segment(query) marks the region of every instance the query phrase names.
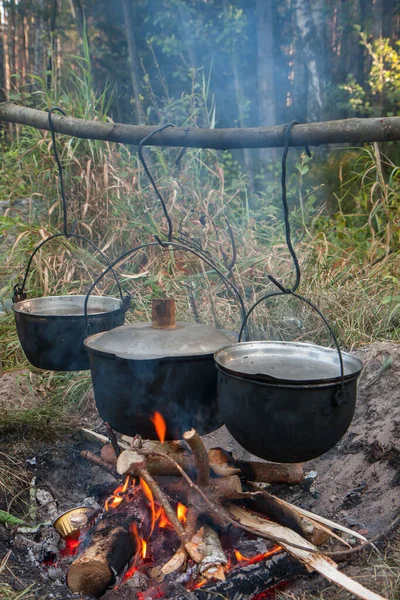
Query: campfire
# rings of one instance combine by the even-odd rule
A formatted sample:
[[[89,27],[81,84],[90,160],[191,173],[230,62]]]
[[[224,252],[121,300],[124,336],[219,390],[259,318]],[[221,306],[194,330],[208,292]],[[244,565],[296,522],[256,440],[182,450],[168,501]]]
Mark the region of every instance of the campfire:
[[[267,491],[271,484],[299,484],[304,478],[302,464],[280,464],[237,460],[221,447],[207,451],[201,438],[194,429],[185,432],[181,441],[164,441],[165,423],[161,413],[154,413],[151,420],[161,441],[144,440],[139,436],[117,438],[109,426],[107,437],[90,430],[83,430],[86,436],[104,445],[99,454],[84,449],[82,456],[120,480],[101,506],[86,517],[72,511],[69,519],[72,531],[64,537],[65,545],[61,559],[70,561],[66,581],[71,591],[109,600],[134,596],[140,599],[194,597],[201,587],[202,593],[219,591],[229,598],[239,591],[243,597],[260,600],[273,590],[304,571],[302,565],[321,574],[359,597],[374,600],[381,598],[339,571],[332,557],[335,553],[323,551],[319,548],[334,541],[348,547],[348,542],[339,534],[345,532],[364,544],[368,542],[362,535],[288,503]]]

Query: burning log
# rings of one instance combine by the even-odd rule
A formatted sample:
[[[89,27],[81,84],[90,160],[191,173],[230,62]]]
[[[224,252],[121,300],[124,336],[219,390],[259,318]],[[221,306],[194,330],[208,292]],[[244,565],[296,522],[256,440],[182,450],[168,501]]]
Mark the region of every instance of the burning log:
[[[91,539],[90,545],[74,562],[70,568],[67,577],[67,584],[72,591],[97,597],[101,596],[113,580],[115,576],[133,555],[137,548],[135,537],[130,534],[128,525],[123,526],[114,520],[111,514],[110,518],[100,522],[96,527]]]

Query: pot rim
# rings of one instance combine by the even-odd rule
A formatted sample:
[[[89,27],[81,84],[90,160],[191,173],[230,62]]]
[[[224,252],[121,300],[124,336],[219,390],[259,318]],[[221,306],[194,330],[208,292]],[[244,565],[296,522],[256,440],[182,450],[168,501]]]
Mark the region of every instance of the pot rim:
[[[83,343],[89,355],[98,356],[121,362],[130,362],[145,363],[145,362],[158,364],[166,362],[171,362],[196,361],[213,359],[213,352],[209,353],[174,356],[168,356],[156,358],[134,358],[121,356],[114,353],[93,348],[89,346],[87,342],[95,336],[99,335],[104,332],[100,332],[99,334],[94,334],[85,338]]]
[[[12,304],[12,308],[14,312],[28,317],[33,317],[36,319],[46,319],[44,320],[53,319],[85,319],[85,314],[75,314],[71,315],[63,314],[53,314],[47,315],[34,312],[27,312],[18,307],[28,302],[53,299],[55,300],[60,299],[71,298],[75,299],[86,298],[86,295],[82,294],[74,295],[76,294],[67,294],[59,296],[48,296],[32,298],[28,298]],[[96,296],[90,296],[89,303],[91,298],[97,299],[101,298],[118,303],[120,307],[109,310],[105,310],[101,312],[89,313],[87,315],[88,320],[102,316],[109,315],[123,311],[123,303],[121,299],[116,297],[95,295]]]
[[[315,350],[319,349],[325,353],[338,355],[337,349],[322,346],[308,342],[254,341],[248,341],[222,347],[214,353],[214,358],[216,365],[220,371],[242,380],[248,380],[254,383],[261,383],[269,385],[285,387],[291,386],[296,387],[314,387],[334,385],[340,384],[342,380],[340,373],[335,377],[331,377],[311,379],[286,379],[279,377],[269,376],[268,374],[248,373],[230,368],[222,364],[220,355],[232,349],[237,351],[238,347],[255,346],[259,344],[269,347],[276,345],[283,347],[293,348],[298,347]],[[353,372],[343,375],[344,382],[351,380],[355,377],[358,378],[364,366],[361,360],[345,351],[341,351],[342,357],[351,359],[352,362],[357,364],[357,369]]]
[[[248,383],[250,385],[255,385],[260,387],[298,390],[299,389],[305,390],[324,389],[334,388],[341,385],[341,378],[339,377],[335,380],[324,380],[320,383],[302,382],[297,383],[292,381],[285,382],[281,380],[273,381],[267,381],[252,379],[246,376],[236,375],[229,371],[222,368],[216,362],[216,367],[219,372],[228,377],[244,383]],[[358,379],[360,372],[346,377],[345,380],[345,385]]]

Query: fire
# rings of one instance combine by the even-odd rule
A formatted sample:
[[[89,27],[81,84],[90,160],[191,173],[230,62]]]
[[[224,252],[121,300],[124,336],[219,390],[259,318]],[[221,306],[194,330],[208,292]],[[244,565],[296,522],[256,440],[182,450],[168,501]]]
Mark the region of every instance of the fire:
[[[256,555],[250,558],[243,555],[239,551],[235,549],[234,552],[237,562],[245,562],[249,564],[253,564],[261,561],[281,551],[283,547],[277,545],[270,550],[264,553]]]
[[[198,589],[202,587],[208,583],[208,580],[206,579],[204,579],[202,580],[195,585],[193,589]]]
[[[160,413],[156,411],[150,418],[150,420],[153,424],[155,428],[158,437],[161,443],[164,443],[166,432],[166,424],[164,419]]]
[[[165,528],[170,526],[171,525],[162,507],[161,506],[159,510],[157,513],[156,517],[158,520],[158,527],[161,528]]]
[[[105,510],[107,511],[111,508],[115,508],[120,505],[124,498],[121,494],[125,494],[128,488],[129,484],[130,477],[128,474],[123,485],[117,486],[113,493],[111,497],[106,500],[105,505]]]
[[[154,502],[154,498],[152,492],[150,488],[145,481],[141,478],[140,479],[140,484],[146,497],[147,497],[150,502],[151,516],[152,519],[150,533],[149,532],[149,537],[151,536],[154,530],[155,522],[156,518],[156,514]]]
[[[142,559],[144,559],[146,558],[147,550],[147,543],[142,537],[142,541],[141,554]]]
[[[187,507],[180,503],[178,503],[177,508],[177,517],[180,522],[180,523],[185,524],[187,519],[187,515],[188,509]]]
[[[138,571],[138,567],[136,565],[132,565],[126,572],[123,578],[123,582],[124,581],[130,578],[134,575],[134,573]]]

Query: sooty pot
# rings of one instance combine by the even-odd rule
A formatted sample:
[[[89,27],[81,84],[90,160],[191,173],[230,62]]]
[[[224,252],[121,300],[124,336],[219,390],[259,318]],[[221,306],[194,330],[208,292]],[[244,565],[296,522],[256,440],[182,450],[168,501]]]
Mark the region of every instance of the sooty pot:
[[[348,353],[341,353],[343,361],[343,381],[342,379],[338,351],[312,344],[284,342],[245,342],[220,349],[215,355],[218,371],[218,394],[221,417],[233,437],[248,451],[265,460],[291,463],[308,461],[322,455],[336,444],[347,430],[352,420],[355,408],[358,377],[362,369],[362,362]]]
[[[13,304],[13,308],[19,340],[27,358],[32,365],[41,369],[59,371],[76,371],[89,369],[89,359],[83,342],[87,334],[86,321],[84,313],[85,295],[71,295],[69,296],[54,296],[23,300]],[[88,323],[92,332],[100,332],[114,328],[123,324],[127,305],[120,299],[103,296],[94,296],[89,299],[88,308]]]
[[[101,418],[109,423],[116,431],[131,436],[138,434],[148,439],[156,439],[157,435],[151,419],[155,412],[161,413],[167,425],[166,439],[179,439],[184,431],[194,427],[202,434],[215,430],[222,424],[217,405],[217,372],[213,357],[214,352],[222,346],[232,342],[232,336],[208,326],[193,323],[175,322],[175,305],[173,299],[152,300],[152,323],[141,323],[121,326],[111,331],[91,336],[84,341],[88,351],[96,404]]]

